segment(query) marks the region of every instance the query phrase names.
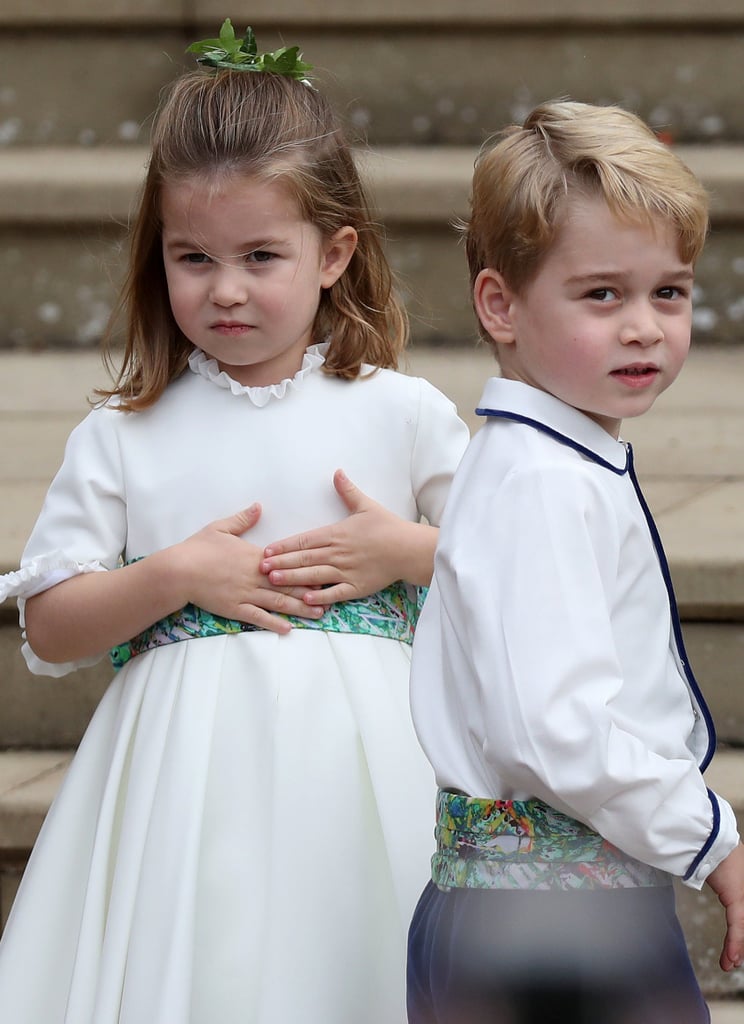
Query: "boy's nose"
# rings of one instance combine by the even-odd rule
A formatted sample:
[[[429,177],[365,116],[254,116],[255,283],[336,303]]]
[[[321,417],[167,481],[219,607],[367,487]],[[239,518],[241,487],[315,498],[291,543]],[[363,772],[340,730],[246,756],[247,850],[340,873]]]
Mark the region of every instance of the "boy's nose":
[[[629,310],[620,332],[620,339],[623,344],[639,344],[645,347],[655,344],[663,340],[664,332],[653,309],[647,306],[642,307],[636,306]]]

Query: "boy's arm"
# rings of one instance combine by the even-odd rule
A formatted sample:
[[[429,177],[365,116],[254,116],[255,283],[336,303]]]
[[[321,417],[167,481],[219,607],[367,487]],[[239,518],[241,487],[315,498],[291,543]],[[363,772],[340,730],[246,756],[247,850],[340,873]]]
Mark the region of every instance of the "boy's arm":
[[[569,473],[564,463],[526,472],[515,470],[491,494],[487,483],[471,497],[466,513],[460,510],[459,533],[453,538],[452,524],[440,547],[436,571],[453,651],[444,654],[455,666],[461,658],[475,684],[462,713],[484,737],[483,753],[495,792],[504,799],[529,794],[586,823],[633,857],[684,878],[704,848],[705,856],[687,883],[699,888],[706,877],[735,847],[738,839],[733,813],[725,802],[710,796],[686,741],[692,726],[692,710],[676,674],[669,676],[667,594],[662,590],[653,606],[644,606],[646,581],[629,572],[618,582],[629,526],[618,520],[614,494],[603,487],[599,474],[580,466]],[[633,664],[632,680],[623,676]],[[622,660],[617,644],[625,645]]]

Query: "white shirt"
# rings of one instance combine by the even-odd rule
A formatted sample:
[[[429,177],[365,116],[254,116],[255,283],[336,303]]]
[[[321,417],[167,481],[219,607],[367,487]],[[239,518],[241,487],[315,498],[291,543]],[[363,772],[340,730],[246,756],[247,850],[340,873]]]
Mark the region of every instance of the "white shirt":
[[[687,665],[666,562],[651,533],[656,531],[635,490],[630,447],[614,439],[590,418],[548,394],[523,384],[494,378],[487,382],[481,405],[489,419],[472,441],[456,475],[442,522],[433,583],[418,626],[413,654],[412,707],[417,732],[442,788],[460,790],[471,796],[521,800],[536,797],[587,824],[631,856],[676,875],[696,889],[739,841],[732,807],[706,789],[701,772],[711,759],[716,741],[709,713]]]

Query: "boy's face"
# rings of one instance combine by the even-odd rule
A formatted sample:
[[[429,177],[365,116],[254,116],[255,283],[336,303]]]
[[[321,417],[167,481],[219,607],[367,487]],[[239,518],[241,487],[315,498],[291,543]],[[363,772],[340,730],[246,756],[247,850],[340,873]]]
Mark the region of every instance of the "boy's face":
[[[509,291],[497,274],[503,294],[500,333],[492,334],[498,343],[503,376],[538,387],[582,411],[617,438],[622,418],[641,415],[676,378],[685,360],[690,344],[693,268],[681,260],[675,232],[660,220],[654,228],[617,221],[602,199],[576,198],[568,204],[565,223],[534,279],[517,296]],[[489,304],[488,281],[482,299]]]

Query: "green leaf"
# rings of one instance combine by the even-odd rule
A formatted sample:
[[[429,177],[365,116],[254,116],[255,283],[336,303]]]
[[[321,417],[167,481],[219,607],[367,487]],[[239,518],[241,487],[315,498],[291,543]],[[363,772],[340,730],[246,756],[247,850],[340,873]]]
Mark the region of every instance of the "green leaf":
[[[219,38],[202,40],[191,44],[186,51],[200,54],[196,61],[211,67],[251,71],[268,71],[296,79],[304,80],[308,72],[312,70],[312,65],[301,61],[298,46],[288,47],[281,47],[276,51],[259,54],[254,32],[249,25],[242,40],[236,37],[231,21],[228,17],[221,26]]]
[[[235,43],[235,33],[230,19],[226,18],[221,26],[219,36],[219,42],[226,50],[230,51],[232,48],[231,44]]]
[[[207,39],[191,43],[186,52],[205,53],[216,49],[221,50],[221,43],[219,39]]]
[[[257,44],[254,33],[250,25],[247,29],[240,49],[248,54],[255,56],[257,53]]]

